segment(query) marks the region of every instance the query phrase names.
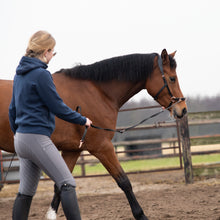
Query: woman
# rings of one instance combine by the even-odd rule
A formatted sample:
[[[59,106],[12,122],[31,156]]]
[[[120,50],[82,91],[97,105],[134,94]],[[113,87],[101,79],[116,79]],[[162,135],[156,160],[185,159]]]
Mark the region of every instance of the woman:
[[[9,119],[11,128],[15,135],[14,140],[15,149],[20,161],[20,181],[19,192],[14,203],[13,212],[13,220],[27,220],[32,199],[36,191],[42,169],[56,184],[61,192],[61,201],[65,215],[68,220],[81,220],[75,189],[75,181],[59,152],[52,142],[50,138],[55,126],[55,115],[64,120],[73,123],[90,127],[91,120],[74,111],[64,104],[62,100],[57,93],[50,72],[46,70],[48,64],[54,55],[55,40],[47,31],[38,31],[30,38],[26,53],[22,58],[16,70],[16,74],[14,78],[13,90],[13,94],[9,110]]]

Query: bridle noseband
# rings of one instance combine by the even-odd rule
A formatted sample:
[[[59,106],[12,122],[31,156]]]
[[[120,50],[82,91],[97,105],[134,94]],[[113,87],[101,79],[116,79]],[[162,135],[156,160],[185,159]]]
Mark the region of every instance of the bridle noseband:
[[[160,55],[158,55],[158,65],[161,72],[164,83],[163,87],[161,88],[153,98],[157,101],[160,94],[166,87],[171,98],[171,102],[170,103],[166,108],[167,109],[171,107],[173,103],[183,101],[185,100],[185,97],[177,97],[173,96],[173,95],[169,88],[167,81],[165,77],[163,68],[162,59]]]

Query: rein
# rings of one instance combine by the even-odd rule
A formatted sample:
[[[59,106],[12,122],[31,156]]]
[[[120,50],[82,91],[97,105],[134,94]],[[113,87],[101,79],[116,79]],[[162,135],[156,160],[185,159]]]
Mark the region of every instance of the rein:
[[[179,99],[181,100],[176,101],[178,102],[173,103],[166,108],[162,107],[160,111],[151,115],[148,117],[133,125],[123,129],[116,129],[104,128],[91,124],[91,127],[96,129],[108,131],[112,132],[116,132],[121,133],[121,134],[138,126],[139,125],[140,125],[146,121],[159,115],[165,111],[166,110],[168,110],[175,105],[183,101],[183,100]],[[81,137],[79,148],[81,148],[81,147],[84,142],[84,140],[88,130],[88,126],[85,126],[85,128],[82,138]],[[79,106],[77,106],[76,110],[77,112],[81,112],[81,107]]]

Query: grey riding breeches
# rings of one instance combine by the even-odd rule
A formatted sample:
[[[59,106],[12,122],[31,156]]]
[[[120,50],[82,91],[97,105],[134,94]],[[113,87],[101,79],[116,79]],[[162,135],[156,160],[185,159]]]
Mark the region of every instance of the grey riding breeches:
[[[19,193],[26,195],[32,196],[35,194],[41,174],[41,170],[43,171],[55,182],[59,189],[60,189],[63,184],[69,184],[73,186],[77,186],[76,185],[75,181],[66,164],[59,152],[49,137],[44,135],[38,134],[16,133],[14,140],[15,150],[19,158],[20,164],[20,180]]]

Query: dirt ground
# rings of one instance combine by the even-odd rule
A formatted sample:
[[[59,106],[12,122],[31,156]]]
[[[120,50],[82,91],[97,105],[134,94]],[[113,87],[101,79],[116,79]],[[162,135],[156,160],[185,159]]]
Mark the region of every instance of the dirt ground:
[[[186,185],[184,179],[184,170],[173,171],[157,173],[133,174],[129,175],[135,194],[145,213],[150,220],[203,220],[220,220],[220,176],[213,178],[194,178],[194,183]],[[101,177],[97,178],[76,178],[78,199],[81,212],[82,220],[130,220],[134,219],[126,198],[111,177]],[[53,191],[53,181],[41,181],[39,185],[38,190],[33,200],[29,220],[44,220],[46,212],[52,199]],[[11,185],[5,185],[0,194],[0,220],[7,220],[11,219],[12,208],[15,196],[18,188],[18,183]],[[58,212],[58,220],[64,220],[65,218],[61,206]]]

